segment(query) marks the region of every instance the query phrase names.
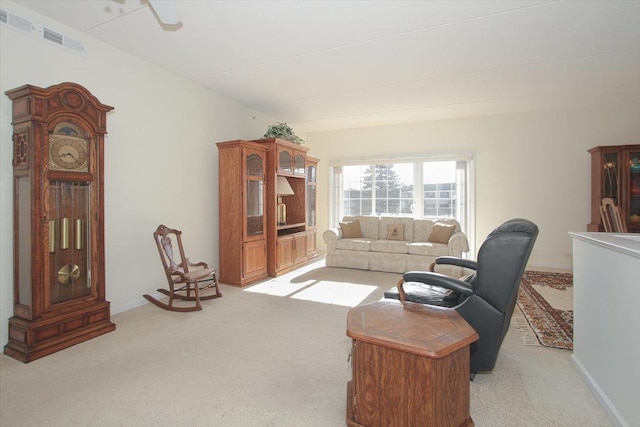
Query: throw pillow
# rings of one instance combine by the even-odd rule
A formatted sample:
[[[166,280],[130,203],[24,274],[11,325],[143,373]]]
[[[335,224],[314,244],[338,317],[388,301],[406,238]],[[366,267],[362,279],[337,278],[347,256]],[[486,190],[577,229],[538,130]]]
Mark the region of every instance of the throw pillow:
[[[359,238],[363,237],[360,225],[359,220],[354,220],[356,221],[340,223],[339,224],[342,231],[342,238]]]
[[[404,229],[405,225],[403,224],[389,224],[388,227],[387,240],[397,240],[404,241]]]
[[[440,243],[447,244],[455,229],[455,225],[436,222],[434,226],[428,239],[429,242],[436,243]]]

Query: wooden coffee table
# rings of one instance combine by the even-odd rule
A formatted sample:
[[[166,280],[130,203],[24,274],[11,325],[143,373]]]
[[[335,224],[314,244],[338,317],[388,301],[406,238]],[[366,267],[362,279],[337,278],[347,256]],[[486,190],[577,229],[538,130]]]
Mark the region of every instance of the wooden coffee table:
[[[347,335],[353,339],[351,358],[352,368],[352,381],[348,382],[347,401],[347,425],[353,427],[474,426],[469,410],[470,398],[469,345],[478,339],[478,335],[455,310],[412,303],[402,303],[396,300],[382,300],[374,303],[349,310],[347,318]]]

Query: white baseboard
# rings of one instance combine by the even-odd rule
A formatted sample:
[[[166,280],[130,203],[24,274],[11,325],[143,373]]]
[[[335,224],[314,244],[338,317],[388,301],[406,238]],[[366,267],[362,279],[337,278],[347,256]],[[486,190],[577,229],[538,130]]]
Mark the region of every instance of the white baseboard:
[[[111,315],[113,315],[127,311],[141,306],[150,303],[142,297],[138,299],[123,305],[117,306],[111,305]],[[149,294],[157,299],[161,299],[167,296],[158,292],[154,292]]]
[[[543,263],[536,263],[532,264],[527,264],[527,270],[536,270],[553,272],[566,273],[572,273],[573,269],[572,265],[549,264]]]
[[[572,362],[581,376],[582,376],[590,390],[596,398],[611,420],[614,426],[619,427],[629,427],[629,425],[605,394],[594,379],[585,368],[575,355],[575,352],[571,357]]]

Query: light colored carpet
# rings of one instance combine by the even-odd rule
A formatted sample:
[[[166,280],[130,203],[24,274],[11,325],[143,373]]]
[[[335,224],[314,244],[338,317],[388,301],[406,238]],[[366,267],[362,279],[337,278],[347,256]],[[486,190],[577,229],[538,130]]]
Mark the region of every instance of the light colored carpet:
[[[246,288],[221,286],[223,298],[206,301],[202,312],[172,313],[148,304],[111,317],[118,327],[115,331],[28,364],[23,364],[4,355],[0,356],[0,426],[309,426],[328,427],[345,425],[346,386],[351,374],[348,360],[350,341],[345,332],[348,304],[372,302],[381,298],[383,291],[395,285],[400,275],[328,268],[321,261],[286,276]],[[512,328],[505,339],[494,373],[478,374],[471,384],[471,414],[477,426],[609,426],[610,422],[571,363],[569,351],[523,345],[518,331]]]

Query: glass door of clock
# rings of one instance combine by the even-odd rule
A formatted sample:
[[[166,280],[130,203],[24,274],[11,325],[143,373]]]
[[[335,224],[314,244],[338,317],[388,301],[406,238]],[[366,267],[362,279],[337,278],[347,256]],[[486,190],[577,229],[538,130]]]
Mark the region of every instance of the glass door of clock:
[[[91,268],[91,238],[90,234],[91,208],[91,186],[89,182],[58,181],[50,181],[49,193],[51,210],[46,226],[48,231],[49,273],[49,304],[52,305],[92,295]]]

